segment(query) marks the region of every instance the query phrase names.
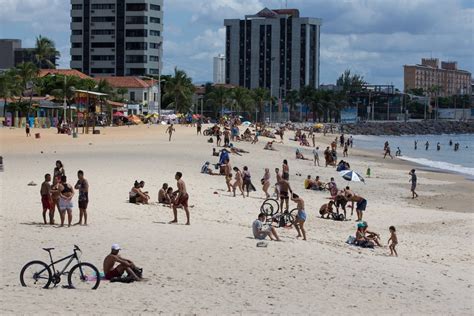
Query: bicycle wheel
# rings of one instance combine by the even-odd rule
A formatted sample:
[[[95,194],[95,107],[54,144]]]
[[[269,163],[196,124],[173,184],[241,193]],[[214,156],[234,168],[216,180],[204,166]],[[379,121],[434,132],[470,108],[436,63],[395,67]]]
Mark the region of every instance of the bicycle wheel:
[[[280,209],[280,206],[277,200],[273,199],[266,199],[263,203],[260,210],[261,210],[261,212],[268,215],[268,216],[272,216],[278,213]],[[267,209],[270,208],[272,212],[271,213],[266,213],[265,210]],[[264,207],[265,205],[265,209]]]
[[[86,290],[87,289],[97,289],[100,283],[100,274],[97,268],[93,264],[83,262],[73,266],[69,272],[68,277],[68,283],[70,288]]]
[[[276,213],[272,205],[268,203],[263,203],[260,209],[260,212],[264,214],[268,217],[270,217],[274,215]]]
[[[294,209],[289,212],[287,211],[282,214],[282,216],[281,223],[284,225],[282,226],[288,228],[291,227],[294,223],[296,218],[297,210],[298,209]]]
[[[25,265],[22,269],[20,273],[20,281],[22,286],[27,287],[48,288],[52,280],[52,274],[47,264],[41,261],[31,261]]]

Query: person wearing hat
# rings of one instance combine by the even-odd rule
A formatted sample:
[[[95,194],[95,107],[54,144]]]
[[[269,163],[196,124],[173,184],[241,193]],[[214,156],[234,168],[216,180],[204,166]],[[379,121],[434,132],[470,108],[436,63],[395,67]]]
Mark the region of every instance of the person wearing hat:
[[[122,250],[118,244],[113,244],[111,248],[111,253],[104,258],[103,267],[104,272],[106,280],[110,280],[114,278],[118,278],[122,276],[124,272],[127,272],[128,276],[136,281],[140,281],[140,277],[133,271],[137,269],[134,263],[130,260],[124,258],[119,255],[119,251]],[[119,265],[115,266],[117,262]]]

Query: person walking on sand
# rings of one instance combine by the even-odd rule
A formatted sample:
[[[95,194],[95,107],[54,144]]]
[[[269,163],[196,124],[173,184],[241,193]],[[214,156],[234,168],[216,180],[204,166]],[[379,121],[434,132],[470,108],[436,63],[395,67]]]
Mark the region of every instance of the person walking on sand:
[[[177,196],[173,204],[173,213],[174,217],[172,221],[169,223],[176,223],[178,222],[177,217],[177,209],[180,205],[184,208],[186,215],[187,220],[186,225],[190,225],[190,215],[188,205],[189,196],[186,190],[186,186],[184,181],[182,179],[182,174],[181,172],[177,172],[175,176],[175,178],[177,181],[177,188],[178,188],[176,192],[173,193],[177,194]]]
[[[304,224],[307,218],[307,215],[304,208],[305,208],[305,204],[303,199],[297,195],[298,194],[293,193],[291,198],[293,202],[297,203],[297,208],[298,212],[294,224],[296,229],[298,233],[297,238],[303,237],[303,240],[307,240],[306,236],[306,232],[304,226]]]
[[[73,206],[72,199],[74,195],[74,190],[71,185],[67,183],[67,176],[62,176],[61,181],[58,187],[59,193],[59,208],[61,223],[61,227],[65,226],[64,225],[66,211],[68,216],[68,227],[72,226],[71,225],[72,219],[72,210]]]
[[[31,136],[30,131],[30,127],[29,123],[26,123],[25,127],[26,137],[30,137]]]
[[[283,179],[290,181],[289,180],[289,167],[288,162],[285,158],[285,160],[283,160],[282,169],[282,175]]]
[[[441,147],[439,141],[437,144],[437,151],[440,151]]]
[[[51,193],[51,187],[50,183],[51,179],[51,175],[50,174],[46,174],[44,178],[46,180],[42,183],[40,191],[42,205],[43,209],[43,214],[42,212],[44,223],[45,224],[47,224],[46,216],[46,212],[49,211],[50,225],[54,225],[54,207],[52,198]]]
[[[233,169],[235,173],[235,181],[232,186],[232,190],[234,198],[236,195],[236,190],[238,187],[241,192],[243,197],[245,198],[244,190],[243,189],[243,178],[242,173],[239,168],[235,167]]]
[[[270,173],[269,168],[265,168],[265,172],[263,177],[261,181],[262,181],[262,190],[263,190],[265,194],[267,199],[270,198],[270,193],[269,195],[268,190],[270,186]]]
[[[395,248],[398,243],[398,239],[396,234],[396,230],[394,226],[390,226],[389,229],[391,235],[387,242],[389,246],[390,252],[390,256],[392,256],[395,254],[398,258],[398,256],[397,252]]]
[[[231,192],[231,184],[232,176],[231,169],[232,171],[231,165],[229,159],[226,159],[223,168],[224,168],[224,172],[226,184],[228,191],[226,192]]]
[[[165,132],[165,134],[168,133],[169,135],[169,142],[171,141],[172,135],[175,130],[174,125],[172,124],[168,126]]]
[[[418,195],[415,191],[417,184],[417,176],[415,172],[415,169],[412,169],[409,173],[409,174],[411,177],[409,181],[410,183],[411,181],[411,185],[412,199],[419,197],[418,196]]]
[[[89,186],[88,182],[84,177],[84,172],[80,169],[77,174],[78,178],[78,180],[74,188],[79,191],[78,198],[78,204],[80,213],[79,214],[79,221],[75,224],[82,225],[83,218],[84,220],[84,225],[87,226],[87,209],[89,200],[88,195]]]
[[[314,166],[320,166],[319,161],[319,147],[317,147],[313,149],[313,156],[314,162]]]
[[[385,159],[387,155],[392,159],[393,159],[393,156],[391,154],[391,150],[389,145],[387,145],[385,149],[384,157],[383,158]]]
[[[255,191],[255,187],[253,185],[251,181],[251,176],[250,171],[249,171],[247,166],[244,166],[243,169],[242,176],[243,184],[243,188],[247,193],[247,197],[249,197],[249,192],[251,191]]]

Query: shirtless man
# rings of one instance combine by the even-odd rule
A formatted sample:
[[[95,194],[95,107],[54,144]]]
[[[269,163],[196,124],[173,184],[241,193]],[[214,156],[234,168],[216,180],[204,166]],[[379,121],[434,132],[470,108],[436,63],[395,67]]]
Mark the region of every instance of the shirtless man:
[[[352,208],[353,210],[354,204],[355,202],[356,204],[357,222],[358,222],[362,221],[363,215],[363,213],[366,209],[367,204],[367,200],[360,196],[354,194],[350,197],[348,197],[348,201],[351,201],[352,203],[351,209]]]
[[[321,218],[324,218],[324,215],[326,215],[326,219],[330,219],[328,218],[334,213],[333,210],[334,201],[329,201],[329,203],[323,204],[320,208],[319,212],[321,216]]]
[[[232,190],[234,198],[236,195],[236,190],[238,187],[241,192],[243,197],[245,198],[245,196],[243,188],[243,183],[242,172],[236,167],[233,168],[233,169],[235,173],[235,181],[232,186]]]
[[[178,193],[174,203],[173,204],[173,211],[174,219],[169,223],[177,223],[177,209],[180,205],[184,208],[186,215],[187,220],[186,225],[190,225],[190,216],[189,212],[188,203],[189,196],[186,190],[186,186],[183,180],[182,179],[182,174],[181,172],[177,172],[175,176],[175,178],[177,181],[177,191],[174,193]]]
[[[288,211],[289,207],[289,192],[292,193],[292,190],[288,181],[281,177],[279,181],[278,182],[279,189],[280,203],[280,207],[283,211],[283,205],[285,202],[285,210]]]
[[[88,196],[88,192],[89,186],[88,182],[84,177],[84,172],[80,169],[77,174],[78,176],[78,180],[74,188],[79,191],[78,204],[80,212],[79,217],[79,221],[75,224],[78,225],[82,225],[82,221],[84,218],[84,225],[87,225],[87,208],[89,200]]]
[[[225,179],[228,190],[227,192],[231,192],[231,184],[232,176],[231,169],[232,171],[231,165],[229,159],[226,159],[223,168],[224,166],[224,171]]]
[[[304,208],[305,208],[304,200],[296,194],[294,192],[291,199],[296,203],[297,203],[297,208],[298,212],[295,221],[294,225],[298,233],[297,238],[302,237],[303,237],[303,240],[307,240],[306,237],[306,232],[304,226],[307,216]]]
[[[139,281],[140,279],[132,269],[136,269],[135,264],[130,260],[123,258],[119,255],[120,247],[118,244],[113,244],[111,248],[111,253],[104,258],[103,267],[105,278],[108,280],[121,277],[124,272],[127,272],[128,276],[132,278],[136,281]],[[117,262],[119,264],[114,268],[114,267]]]
[[[223,133],[224,135],[224,147],[228,147],[230,143],[230,133],[229,129],[225,128]]]
[[[160,203],[169,205],[170,204],[170,200],[168,196],[167,195],[168,184],[167,183],[163,183],[162,188],[159,190],[158,195],[158,202]]]
[[[164,134],[169,133],[169,141],[171,141],[172,134],[175,130],[173,124],[172,124],[169,126],[168,127],[165,132],[166,133]]]
[[[54,207],[52,198],[51,193],[51,187],[50,183],[51,179],[51,175],[46,173],[45,177],[45,181],[42,183],[40,191],[41,199],[43,210],[43,216],[44,224],[47,224],[46,216],[46,212],[49,211],[50,225],[54,225]]]

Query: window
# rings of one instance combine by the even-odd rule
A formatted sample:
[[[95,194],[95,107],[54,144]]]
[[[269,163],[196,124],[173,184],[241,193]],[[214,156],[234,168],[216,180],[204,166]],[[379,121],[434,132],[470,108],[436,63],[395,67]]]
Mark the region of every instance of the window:
[[[115,22],[115,17],[113,16],[95,16],[91,18],[91,22]]]
[[[129,30],[126,30],[126,36],[129,37],[147,37],[147,33],[146,30],[142,29],[133,29]]]
[[[72,48],[82,48],[82,43],[78,42],[73,42],[72,44]]]
[[[160,5],[152,4],[150,4],[150,8],[151,10],[160,11],[161,9]]]
[[[71,58],[72,61],[82,61],[82,55],[72,55]]]
[[[134,76],[142,76],[146,75],[146,69],[144,68],[131,68],[127,69],[127,75]]]
[[[72,22],[77,23],[83,22],[82,21],[82,17],[72,17]]]
[[[131,101],[135,101],[135,92],[131,91],[133,92],[130,92],[130,99]]]
[[[95,30],[91,30],[91,34],[94,35],[113,35],[115,34],[115,30],[111,29],[93,29]]]
[[[82,10],[82,4],[73,4],[72,6],[72,10]]]
[[[147,4],[145,3],[131,3],[126,5],[126,10],[129,11],[147,11]]]
[[[82,35],[82,30],[72,30],[72,35]]]
[[[145,55],[126,55],[126,63],[146,63],[147,61],[147,56]]]
[[[160,31],[152,30],[150,30],[150,36],[160,36]]]
[[[147,43],[145,42],[127,42],[126,45],[126,50],[146,50],[147,48]]]
[[[115,47],[115,43],[113,42],[93,42],[92,44],[91,42],[91,47],[94,48],[113,48]]]
[[[114,61],[115,59],[115,55],[92,55],[91,58],[92,61]]]
[[[149,56],[149,61],[155,62],[159,62],[159,56]]]
[[[113,68],[92,68],[91,71],[92,73],[99,74],[109,74],[114,73],[115,69]]]
[[[147,24],[147,17],[145,16],[127,16],[126,19],[126,24]]]
[[[159,73],[159,69],[149,69],[149,74],[154,75],[159,75],[160,71]]]
[[[150,48],[153,49],[159,49],[161,44],[162,43],[150,43]]]
[[[92,10],[111,10],[115,9],[115,4],[92,4],[91,7]]]
[[[150,23],[158,23],[159,25],[160,21],[160,18],[150,17]]]
[[[148,95],[147,92],[144,92],[144,93],[143,97],[144,95],[143,100],[149,100],[147,99]]]

